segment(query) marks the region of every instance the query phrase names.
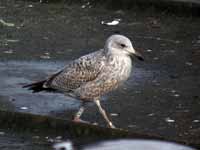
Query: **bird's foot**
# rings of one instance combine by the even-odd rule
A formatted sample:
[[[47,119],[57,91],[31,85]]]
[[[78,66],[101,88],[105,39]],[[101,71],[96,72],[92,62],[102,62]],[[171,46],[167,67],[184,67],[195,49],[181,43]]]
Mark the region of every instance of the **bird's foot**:
[[[109,127],[113,129],[117,128],[111,123],[113,122],[109,122]]]
[[[79,118],[76,118],[76,117],[71,121],[78,123],[85,123],[90,124],[90,122],[88,121],[83,120]]]

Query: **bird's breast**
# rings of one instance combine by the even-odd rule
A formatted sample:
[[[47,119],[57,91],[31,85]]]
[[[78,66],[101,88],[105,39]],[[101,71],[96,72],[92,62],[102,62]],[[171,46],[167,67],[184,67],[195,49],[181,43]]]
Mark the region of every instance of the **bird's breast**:
[[[128,56],[120,56],[118,57],[113,57],[109,63],[109,64],[111,67],[110,66],[110,71],[109,73],[112,77],[117,79],[119,81],[123,81],[127,80],[131,73],[132,65],[131,58]]]

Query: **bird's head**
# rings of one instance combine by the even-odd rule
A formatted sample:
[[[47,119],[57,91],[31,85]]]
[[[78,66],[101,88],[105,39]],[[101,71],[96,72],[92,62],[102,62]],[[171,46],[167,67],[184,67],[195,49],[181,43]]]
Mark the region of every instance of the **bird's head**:
[[[125,36],[116,34],[117,35],[113,35],[108,38],[105,45],[105,49],[106,49],[108,54],[111,55],[116,55],[123,56],[121,55],[133,56],[137,57],[140,60],[144,60],[141,54],[134,49],[130,40],[126,37]]]

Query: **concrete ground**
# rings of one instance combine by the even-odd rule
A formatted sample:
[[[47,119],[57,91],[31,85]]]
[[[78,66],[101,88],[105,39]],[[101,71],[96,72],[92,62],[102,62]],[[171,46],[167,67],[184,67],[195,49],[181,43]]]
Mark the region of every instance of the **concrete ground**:
[[[0,102],[0,109],[46,115],[69,119],[78,108],[80,102],[67,97],[67,98],[60,94],[46,93],[33,94],[25,89],[20,88],[23,84],[42,79],[62,68],[67,62],[80,56],[96,50],[102,48],[107,37],[114,33],[120,33],[129,37],[133,42],[134,47],[140,51],[145,58],[145,62],[134,61],[134,68],[131,78],[118,90],[104,97],[102,103],[103,107],[109,112],[114,124],[118,127],[128,129],[131,131],[138,131],[142,133],[155,133],[161,136],[171,139],[186,141],[200,145],[200,74],[200,18],[197,16],[174,14],[163,11],[157,11],[151,7],[144,10],[139,9],[123,10],[109,10],[100,6],[95,7],[89,3],[67,5],[67,3],[45,3],[9,0],[2,0],[0,3]],[[83,119],[93,122],[98,122],[101,126],[105,126],[103,119],[99,114],[95,105],[91,104],[83,116]],[[106,25],[107,22],[111,22],[116,19],[120,19],[119,25],[111,26]]]

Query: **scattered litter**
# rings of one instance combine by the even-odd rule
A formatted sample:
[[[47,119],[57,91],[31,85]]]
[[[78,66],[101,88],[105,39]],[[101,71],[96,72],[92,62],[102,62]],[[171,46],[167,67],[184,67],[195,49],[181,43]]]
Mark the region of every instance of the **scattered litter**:
[[[0,132],[0,136],[6,135],[5,134],[5,132]]]
[[[29,108],[27,107],[20,107],[21,110],[27,110]]]
[[[62,138],[62,136],[57,136],[56,138],[57,140],[61,140]]]
[[[119,114],[115,113],[110,113],[110,116],[119,116]]]
[[[170,39],[166,39],[158,37],[148,36],[135,36],[136,38],[149,39],[155,40],[168,42],[172,43],[177,44],[181,43],[181,41],[175,40],[175,41]]]
[[[101,21],[101,24],[105,25],[112,26],[118,25],[121,20],[122,19],[114,19],[113,21],[109,22]]]
[[[44,40],[48,40],[49,38],[45,36],[46,37],[43,37]]]
[[[176,93],[176,90],[171,90],[171,93]]]
[[[155,60],[156,60],[160,59],[157,57],[152,58]]]
[[[86,5],[82,5],[81,8],[84,8],[82,9],[86,8]]]
[[[3,52],[6,54],[12,54],[13,52],[13,50],[8,50]]]
[[[19,40],[11,39],[6,39],[6,42],[13,42],[11,43],[19,42]]]
[[[95,125],[99,125],[98,124],[97,122],[95,122],[91,124]]]
[[[45,52],[44,55],[41,55],[40,58],[46,59],[50,59],[52,57],[48,56],[51,54],[49,52]]]
[[[2,19],[0,19],[0,23],[4,26],[13,27],[16,25],[12,23],[8,23],[6,22]]]
[[[90,9],[92,6],[91,4],[90,6],[90,2],[88,2],[80,7],[82,8],[83,8],[83,9],[87,7],[87,5]]]
[[[153,113],[151,113],[146,116],[154,116],[156,114]]]
[[[163,52],[168,53],[175,53],[175,50],[166,50]]]
[[[71,142],[72,141],[67,141],[65,142],[54,144],[53,148],[56,150],[62,150],[60,149],[69,150],[73,150],[73,146]]]
[[[147,52],[152,52],[152,50],[151,49],[147,49]]]
[[[164,121],[171,123],[175,122],[175,120],[171,119],[168,117],[164,119],[166,120]]]
[[[189,112],[190,112],[190,110],[186,110],[188,109],[182,111],[186,113]]]
[[[46,142],[50,142],[53,143],[55,141],[51,138],[50,138],[46,140],[48,141]]]
[[[192,62],[186,62],[185,64],[189,66],[192,66]]]
[[[177,94],[172,95],[175,97],[179,97],[181,95]]]
[[[45,59],[50,59],[50,56],[43,55],[41,56],[39,57]]]
[[[128,125],[128,128],[132,128],[136,127],[136,125]]]
[[[143,92],[139,91],[134,91],[134,93],[138,93],[138,94]]]
[[[27,6],[30,8],[32,8],[34,6],[30,4],[30,5]]]
[[[194,123],[199,123],[200,121],[200,120],[193,120]]]
[[[39,139],[41,137],[39,136],[34,136],[31,138],[35,139]]]

